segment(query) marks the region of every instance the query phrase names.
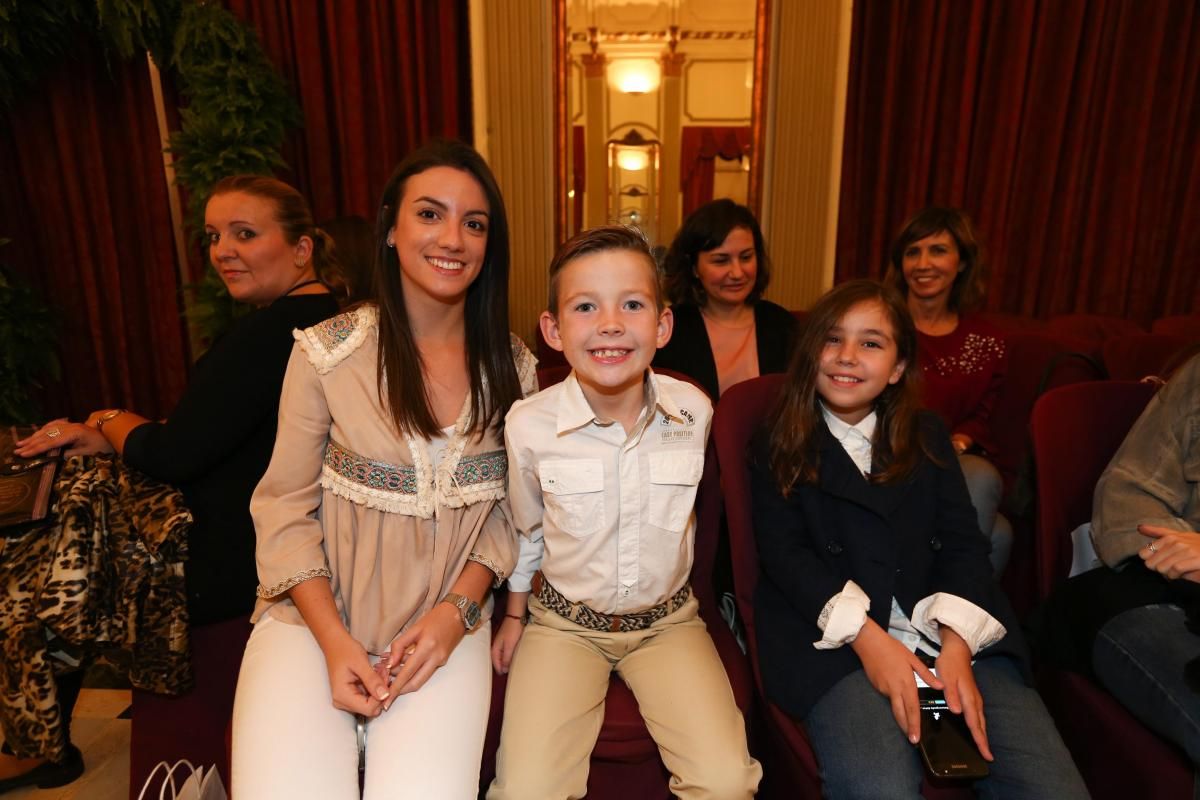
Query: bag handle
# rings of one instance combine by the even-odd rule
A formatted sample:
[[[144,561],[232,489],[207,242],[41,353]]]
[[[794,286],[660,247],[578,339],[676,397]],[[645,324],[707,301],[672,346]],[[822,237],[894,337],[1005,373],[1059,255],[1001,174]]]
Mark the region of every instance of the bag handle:
[[[164,773],[157,800],[167,800],[166,790],[169,785],[171,790],[170,796],[171,800],[175,800],[178,790],[175,784],[175,770],[185,765],[190,772],[189,777],[198,771],[192,763],[184,758],[173,764],[169,764],[165,761],[158,762],[148,776],[138,796],[138,800],[145,800],[145,796],[160,768],[164,769]]]

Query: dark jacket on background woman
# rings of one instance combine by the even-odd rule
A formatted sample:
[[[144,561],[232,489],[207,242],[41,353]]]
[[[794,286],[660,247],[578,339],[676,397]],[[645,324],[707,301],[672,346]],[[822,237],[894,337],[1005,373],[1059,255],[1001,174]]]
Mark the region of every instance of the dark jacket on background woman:
[[[669,369],[688,376],[699,382],[715,402],[720,394],[716,365],[707,331],[699,307],[691,304],[673,305],[674,327],[670,341],[657,352],[652,367]],[[770,301],[760,300],[754,305],[756,343],[760,375],[786,371],[799,325],[796,319],[789,311]]]

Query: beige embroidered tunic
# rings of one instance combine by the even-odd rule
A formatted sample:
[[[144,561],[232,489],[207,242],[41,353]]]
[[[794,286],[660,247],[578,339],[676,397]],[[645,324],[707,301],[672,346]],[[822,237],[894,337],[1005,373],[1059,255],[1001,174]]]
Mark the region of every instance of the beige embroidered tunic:
[[[403,629],[426,613],[451,587],[468,558],[486,565],[503,581],[515,562],[517,545],[506,497],[507,465],[503,443],[491,429],[479,440],[464,432],[470,413],[469,396],[455,424],[439,466],[434,469],[429,443],[418,437],[397,435],[377,391],[377,310],[365,305],[297,333],[282,391],[278,432],[272,460],[250,503],[257,535],[258,601],[252,621],[266,614],[290,624],[303,624],[303,618],[286,593],[295,584],[319,576],[329,577],[336,605],[352,636],[371,652],[382,652]],[[525,395],[536,390],[535,358],[515,336],[512,351]]]

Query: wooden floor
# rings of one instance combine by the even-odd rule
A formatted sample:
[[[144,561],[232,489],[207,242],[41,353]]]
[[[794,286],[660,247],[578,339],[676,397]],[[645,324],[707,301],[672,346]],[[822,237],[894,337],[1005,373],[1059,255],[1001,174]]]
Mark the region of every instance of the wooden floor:
[[[75,710],[72,725],[72,740],[82,751],[85,764],[85,773],[73,783],[60,788],[43,790],[32,788],[18,790],[4,794],[4,800],[127,800],[129,794],[130,720],[117,718],[127,711],[131,703],[131,692],[126,689],[85,689],[81,691]]]

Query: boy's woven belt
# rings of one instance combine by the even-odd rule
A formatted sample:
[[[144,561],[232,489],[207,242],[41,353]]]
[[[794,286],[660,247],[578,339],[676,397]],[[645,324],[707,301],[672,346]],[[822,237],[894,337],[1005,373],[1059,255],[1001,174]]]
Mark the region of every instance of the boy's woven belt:
[[[572,602],[552,587],[539,570],[533,577],[531,584],[534,595],[546,608],[583,627],[598,631],[617,632],[632,632],[649,628],[652,624],[679,609],[692,596],[689,582],[664,602],[645,610],[628,614],[607,614],[596,611],[584,604]]]

